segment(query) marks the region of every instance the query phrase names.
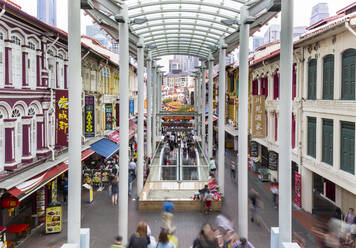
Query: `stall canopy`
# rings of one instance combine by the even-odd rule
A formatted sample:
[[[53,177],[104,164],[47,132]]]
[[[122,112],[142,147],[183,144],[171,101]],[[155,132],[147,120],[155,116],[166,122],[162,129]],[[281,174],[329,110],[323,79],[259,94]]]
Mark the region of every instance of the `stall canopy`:
[[[213,116],[213,121],[214,123],[217,119],[217,117],[215,116]],[[208,125],[208,118],[205,122],[205,125]]]
[[[119,145],[106,138],[104,138],[94,143],[90,146],[92,150],[104,157],[107,158],[109,158],[116,153],[119,149]]]

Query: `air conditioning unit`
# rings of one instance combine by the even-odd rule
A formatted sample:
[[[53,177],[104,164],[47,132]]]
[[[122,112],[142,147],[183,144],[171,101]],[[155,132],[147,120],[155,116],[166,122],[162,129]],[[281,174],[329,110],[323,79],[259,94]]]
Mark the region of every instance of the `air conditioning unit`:
[[[92,0],[81,0],[81,9],[94,9],[94,4]]]

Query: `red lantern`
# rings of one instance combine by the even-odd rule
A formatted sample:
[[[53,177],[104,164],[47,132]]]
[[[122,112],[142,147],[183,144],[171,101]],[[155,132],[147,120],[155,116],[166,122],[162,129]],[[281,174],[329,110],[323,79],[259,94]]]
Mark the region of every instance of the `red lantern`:
[[[2,208],[6,208],[8,209],[17,207],[21,203],[16,197],[12,196],[8,196],[4,198],[3,198],[1,202],[1,206]]]

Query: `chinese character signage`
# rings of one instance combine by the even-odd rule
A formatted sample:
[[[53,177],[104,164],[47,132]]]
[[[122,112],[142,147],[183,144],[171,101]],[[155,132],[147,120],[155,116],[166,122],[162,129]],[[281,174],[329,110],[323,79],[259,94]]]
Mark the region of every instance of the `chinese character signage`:
[[[85,96],[85,117],[84,124],[85,122],[84,131],[85,137],[94,137],[95,135],[95,117],[94,113],[95,111],[94,96]]]
[[[252,96],[252,134],[254,138],[264,138],[265,136],[265,96],[261,95],[254,95],[256,96]]]
[[[120,125],[120,105],[118,102],[116,105],[116,126],[119,127]]]
[[[299,173],[295,172],[295,179],[294,192],[295,190],[294,198],[294,202],[300,209],[301,207],[301,175]]]
[[[56,90],[56,144],[58,145],[67,146],[68,144],[67,135],[68,137],[68,105],[68,91],[66,90]]]
[[[134,99],[130,99],[129,102],[129,112],[132,116],[134,113]]]
[[[105,129],[108,130],[112,130],[113,126],[112,128],[113,122],[112,124],[113,118],[113,109],[112,104],[105,104],[105,118],[106,122]]]

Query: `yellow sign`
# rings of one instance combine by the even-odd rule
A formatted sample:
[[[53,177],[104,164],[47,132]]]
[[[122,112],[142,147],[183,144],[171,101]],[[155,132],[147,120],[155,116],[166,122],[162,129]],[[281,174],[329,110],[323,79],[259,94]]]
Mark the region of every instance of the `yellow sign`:
[[[89,202],[91,203],[93,200],[93,189],[94,188],[90,187],[89,192]]]
[[[46,233],[54,233],[61,232],[62,230],[62,208],[61,206],[57,206],[55,207],[48,207],[46,210]]]
[[[265,96],[261,95],[256,95],[252,96],[252,134],[254,138],[264,138],[265,136]]]

